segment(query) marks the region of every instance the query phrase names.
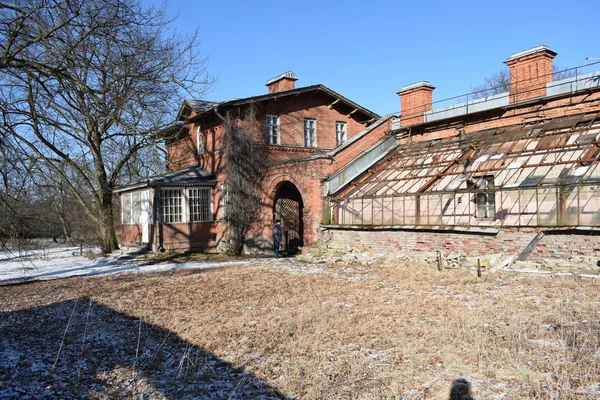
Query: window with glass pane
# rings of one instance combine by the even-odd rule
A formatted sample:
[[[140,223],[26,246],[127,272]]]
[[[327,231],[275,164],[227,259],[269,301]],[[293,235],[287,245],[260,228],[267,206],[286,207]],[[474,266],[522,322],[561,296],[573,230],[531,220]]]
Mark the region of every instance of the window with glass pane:
[[[279,116],[267,115],[267,144],[279,144],[280,140],[279,133]]]
[[[176,223],[182,221],[182,189],[161,189],[161,195],[162,221],[165,223]]]
[[[131,223],[134,224],[139,224],[141,219],[142,204],[141,203],[141,191],[137,191],[132,193],[132,198],[131,205],[132,209],[131,214]]]
[[[495,200],[494,181],[494,177],[490,175],[487,175],[483,177],[475,177],[473,182],[468,185],[477,192],[475,195],[475,217],[480,218],[495,219]]]
[[[196,189],[188,189],[188,206],[189,222],[194,222],[211,221],[211,190],[208,188],[200,188]]]
[[[342,143],[346,141],[346,122],[338,121],[336,123],[336,145],[338,146],[342,144]]]
[[[122,224],[130,224],[132,223],[131,219],[132,209],[132,197],[131,193],[127,193],[122,195]]]
[[[314,119],[304,119],[304,131],[305,143],[305,147],[315,147],[316,145],[316,120]]]
[[[204,138],[201,130],[201,126],[198,126],[197,129],[197,151],[199,155],[201,155],[205,153],[205,147]]]

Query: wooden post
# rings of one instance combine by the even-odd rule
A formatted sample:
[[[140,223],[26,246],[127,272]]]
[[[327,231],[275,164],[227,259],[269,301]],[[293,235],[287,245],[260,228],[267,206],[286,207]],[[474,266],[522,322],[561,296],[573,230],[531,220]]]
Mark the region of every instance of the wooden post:
[[[480,279],[482,275],[481,272],[481,263],[479,258],[477,258],[477,275]]]
[[[441,251],[438,250],[437,253],[437,263],[438,271],[442,272],[442,258]]]

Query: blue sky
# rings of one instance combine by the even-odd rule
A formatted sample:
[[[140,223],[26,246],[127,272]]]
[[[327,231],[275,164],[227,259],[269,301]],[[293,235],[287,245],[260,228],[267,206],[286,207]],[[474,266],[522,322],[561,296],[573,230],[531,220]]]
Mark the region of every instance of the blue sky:
[[[434,101],[467,93],[488,75],[501,69],[509,54],[543,44],[558,52],[555,63],[564,68],[584,65],[586,57],[600,58],[600,0],[562,2],[546,1],[386,1],[381,0],[343,1],[310,0],[293,2],[262,0],[247,1],[235,0],[197,1],[165,0],[171,15],[177,15],[178,29],[184,32],[199,28],[202,52],[210,58],[209,72],[217,78],[217,84],[205,98],[217,101],[263,94],[267,92],[265,81],[290,69],[298,75],[297,87],[321,83],[379,114],[397,113],[400,107],[397,93],[402,86],[426,79],[435,86]],[[599,63],[585,71],[600,70]]]

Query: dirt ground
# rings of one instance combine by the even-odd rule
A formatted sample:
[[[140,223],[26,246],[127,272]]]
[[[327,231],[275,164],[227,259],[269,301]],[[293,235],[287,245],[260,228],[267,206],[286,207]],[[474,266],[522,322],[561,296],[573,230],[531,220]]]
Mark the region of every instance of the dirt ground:
[[[303,263],[287,259],[209,270],[117,275],[91,278],[76,278],[0,286],[0,398],[147,398],[158,399],[203,398],[389,399],[448,399],[453,381],[462,378],[468,381],[475,399],[595,399],[600,397],[600,282],[572,277],[528,276],[502,271],[478,277],[469,269],[438,271],[432,266],[403,262],[370,265]]]

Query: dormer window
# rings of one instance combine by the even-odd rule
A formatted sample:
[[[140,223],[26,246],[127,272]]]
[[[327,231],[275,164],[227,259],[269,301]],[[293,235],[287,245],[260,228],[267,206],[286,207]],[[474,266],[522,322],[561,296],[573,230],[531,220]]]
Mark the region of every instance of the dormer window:
[[[317,143],[317,124],[315,119],[306,118],[304,121],[304,129],[305,147],[316,147]]]
[[[266,125],[267,131],[266,133],[267,137],[267,144],[275,145],[280,143],[279,117],[272,115],[267,115],[266,120]]]
[[[346,141],[346,122],[340,121],[336,121],[336,145],[339,146],[344,142]]]
[[[204,137],[202,133],[201,127],[199,124],[197,127],[197,154],[200,155],[205,154],[206,150],[205,151],[205,146]]]

